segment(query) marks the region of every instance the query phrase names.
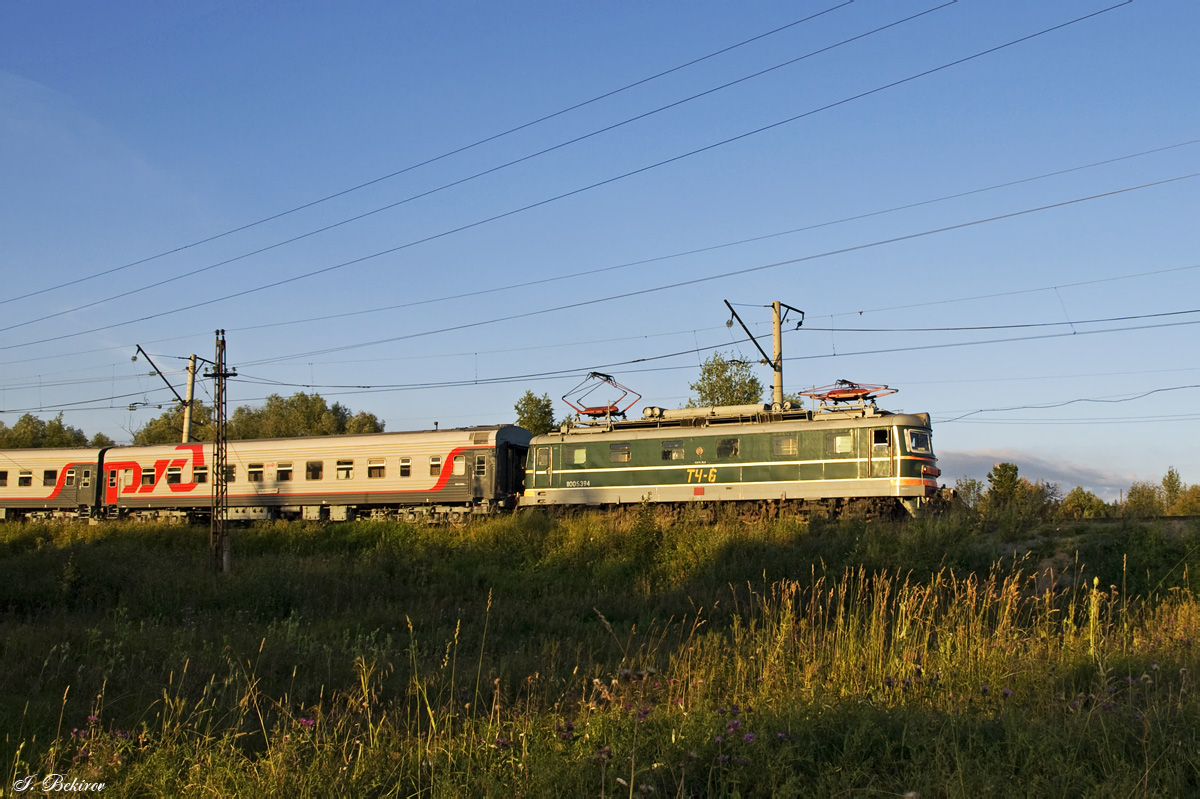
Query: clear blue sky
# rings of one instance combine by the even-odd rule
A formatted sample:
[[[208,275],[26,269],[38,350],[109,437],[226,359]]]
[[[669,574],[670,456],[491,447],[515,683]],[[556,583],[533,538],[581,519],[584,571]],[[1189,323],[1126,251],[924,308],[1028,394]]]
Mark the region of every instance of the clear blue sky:
[[[140,343],[180,387],[183,355],[213,356],[213,329],[227,329],[234,406],[307,389],[379,416],[391,431],[512,421],[514,401],[527,389],[557,398],[592,368],[611,372],[659,406],[682,405],[710,348],[753,359],[757,352],[728,327],[725,298],[766,337],[775,298],[807,312],[804,328],[785,335],[787,391],[848,379],[897,386],[889,408],[931,412],[946,476],[983,475],[996,459],[1015,460],[1024,474],[1112,494],[1135,479],[1157,479],[1173,464],[1188,483],[1200,482],[1200,313],[1148,316],[1200,309],[1200,176],[1200,84],[1200,5],[1186,0],[1107,2],[854,2],[752,3],[6,2],[0,8],[0,415],[10,425],[26,410],[122,440],[160,411],[126,409],[131,402],[169,403],[170,393],[132,354]],[[234,233],[230,231],[390,175],[387,179]],[[550,376],[421,389],[413,384],[487,381],[536,373]]]

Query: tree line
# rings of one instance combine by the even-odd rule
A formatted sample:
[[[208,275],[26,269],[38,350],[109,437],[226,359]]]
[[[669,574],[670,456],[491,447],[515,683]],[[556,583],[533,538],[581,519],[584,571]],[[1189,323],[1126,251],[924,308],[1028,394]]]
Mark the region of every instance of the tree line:
[[[1084,519],[1135,518],[1200,515],[1200,484],[1186,485],[1175,467],[1169,467],[1160,483],[1136,482],[1115,501],[1107,502],[1092,492],[1077,486],[1064,495],[1056,484],[1040,481],[1034,482],[1020,476],[1017,464],[1003,462],[995,465],[988,473],[986,487],[983,481],[968,477],[959,478],[956,483],[957,496],[956,503],[960,510],[972,515],[985,527],[1002,527],[1042,521],[1071,521]]]
[[[287,398],[272,393],[260,408],[246,405],[236,408],[227,422],[227,437],[233,440],[384,432],[384,425],[373,413],[354,412],[339,403],[329,404],[321,395],[299,392]],[[96,447],[113,446],[115,442],[105,434],[98,433],[89,438],[82,430],[65,424],[61,413],[49,422],[26,413],[10,428],[0,421],[0,449]],[[133,445],[181,443],[184,412],[182,406],[177,406],[146,423],[132,434]],[[214,412],[211,407],[195,402],[192,413],[191,440],[204,442],[215,440]]]

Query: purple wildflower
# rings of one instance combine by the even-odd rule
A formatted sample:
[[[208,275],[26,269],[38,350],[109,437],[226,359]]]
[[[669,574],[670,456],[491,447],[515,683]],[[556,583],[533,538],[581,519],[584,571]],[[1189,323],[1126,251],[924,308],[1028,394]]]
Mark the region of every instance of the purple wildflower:
[[[719,735],[715,737],[715,743],[720,744],[724,743],[724,738]]]
[[[755,739],[755,735],[752,733],[746,733],[743,737],[744,742],[748,744],[752,743]]]
[[[786,732],[777,732],[777,737],[779,740],[783,740],[787,738],[788,736]]]
[[[300,717],[297,722],[302,726],[307,727],[311,727],[315,726],[315,719],[308,717]]]
[[[982,685],[981,688],[981,694],[985,696],[989,693],[990,689],[988,685]]]
[[[1002,698],[1007,699],[1012,696],[1013,692],[1010,688],[1006,688],[1002,690]]]

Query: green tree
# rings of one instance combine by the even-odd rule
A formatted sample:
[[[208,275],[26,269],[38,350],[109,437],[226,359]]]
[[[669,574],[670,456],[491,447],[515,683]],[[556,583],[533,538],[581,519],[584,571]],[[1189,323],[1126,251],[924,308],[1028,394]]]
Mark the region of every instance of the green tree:
[[[55,418],[46,423],[43,429],[42,447],[52,448],[87,447],[87,438],[81,429],[66,425],[63,421],[63,415],[61,411]]]
[[[373,414],[362,412],[356,415],[338,402],[330,406],[321,395],[298,392],[287,399],[273,393],[268,397],[263,407],[242,406],[236,409],[229,420],[229,439],[280,438],[306,436],[337,435],[349,433],[374,433],[383,431],[384,425]]]
[[[978,510],[984,495],[982,480],[964,476],[957,479],[955,486],[958,500],[967,508],[971,510]]]
[[[726,359],[720,352],[714,354],[702,364],[699,379],[688,387],[697,395],[693,398],[688,400],[687,407],[704,407],[761,403],[764,389],[759,379],[752,374],[751,367],[747,362]]]
[[[96,432],[88,442],[88,446],[96,449],[115,446],[115,442],[112,438],[101,432]]]
[[[1002,462],[994,465],[987,476],[989,486],[986,496],[986,507],[989,512],[994,513],[1015,509],[1022,499],[1023,484],[1019,476],[1019,469],[1017,465],[1009,462]]]
[[[1080,519],[1106,518],[1111,515],[1111,507],[1095,494],[1080,487],[1075,487],[1065,496],[1059,505],[1058,514],[1062,518],[1075,520]]]
[[[1200,515],[1200,485],[1192,485],[1183,489],[1179,498],[1168,510],[1169,514],[1178,516],[1193,515]]]
[[[4,444],[5,448],[18,449],[24,449],[41,447],[45,432],[46,423],[33,415],[26,413],[8,430]]]
[[[514,409],[517,415],[515,424],[537,435],[545,433],[555,428],[555,422],[553,412],[553,404],[548,394],[544,394],[540,397],[527,390],[515,404]]]
[[[1154,517],[1162,515],[1165,509],[1163,505],[1161,487],[1148,482],[1136,482],[1127,490],[1123,507],[1124,516],[1137,517]]]
[[[1166,509],[1172,508],[1180,499],[1185,489],[1184,485],[1177,470],[1171,465],[1162,480],[1161,485],[1162,493],[1161,497],[1163,504]]]

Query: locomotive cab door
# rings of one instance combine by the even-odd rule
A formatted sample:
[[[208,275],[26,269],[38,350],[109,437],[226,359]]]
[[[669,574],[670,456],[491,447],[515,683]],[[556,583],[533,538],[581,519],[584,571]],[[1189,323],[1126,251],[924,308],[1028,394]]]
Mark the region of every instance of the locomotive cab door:
[[[871,428],[868,434],[870,439],[869,469],[871,477],[893,477],[893,466],[895,447],[895,437],[891,428]]]
[[[533,485],[529,488],[536,489],[546,489],[551,487],[552,473],[552,448],[548,446],[536,446],[531,453],[533,465]]]

